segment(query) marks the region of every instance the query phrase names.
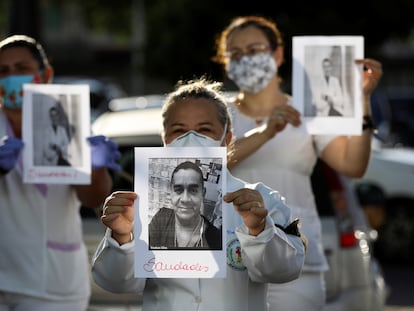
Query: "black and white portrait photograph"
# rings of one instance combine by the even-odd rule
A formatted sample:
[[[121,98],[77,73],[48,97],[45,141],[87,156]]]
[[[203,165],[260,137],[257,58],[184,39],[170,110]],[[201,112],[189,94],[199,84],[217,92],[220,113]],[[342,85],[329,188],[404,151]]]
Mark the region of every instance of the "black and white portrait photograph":
[[[357,124],[361,118],[360,103],[362,99],[362,87],[361,80],[362,68],[355,64],[355,60],[363,58],[363,37],[334,36],[330,37],[310,36],[293,37],[293,77],[292,84],[294,104],[301,112],[309,131],[313,134],[355,134],[361,131]]]
[[[221,229],[221,196],[219,179],[222,174],[221,170],[211,168],[221,166],[221,158],[173,158],[163,159],[155,158],[149,160],[150,173],[149,204],[150,217],[149,226],[149,249],[187,249],[218,250],[222,248]],[[201,166],[207,166],[207,176],[215,178],[204,178]]]
[[[67,111],[77,111],[76,107],[79,103],[79,96],[62,94],[55,96],[40,94],[34,94],[33,99],[36,109],[33,110],[34,146],[33,144],[34,156],[34,162],[35,166],[72,166],[71,162],[75,166],[79,165],[80,161],[80,157],[74,151],[81,150],[75,146],[79,144],[79,139],[76,134],[76,126],[72,121],[77,119],[69,117]],[[72,102],[73,104],[69,106],[67,102]]]
[[[178,257],[182,263],[188,262],[189,266],[196,258],[199,264],[204,263],[204,269],[191,271],[184,268],[170,273],[194,277],[198,276],[211,277],[220,275],[219,271],[225,264],[224,229],[222,202],[223,186],[225,182],[226,155],[225,148],[219,147],[187,148],[135,147],[135,186],[140,195],[139,206],[135,208],[136,219],[141,219],[135,232],[140,232],[144,245],[139,251],[140,256],[139,263],[135,268],[142,272],[143,266],[146,274],[148,266],[148,259],[154,257],[156,261],[167,265],[172,262],[176,262]],[[151,273],[160,276],[165,275],[166,271],[158,271],[156,265]],[[143,259],[143,252],[149,255],[147,259]],[[222,263],[216,262],[222,258]]]
[[[52,182],[69,183],[88,183],[90,173],[87,168],[90,158],[90,150],[86,143],[86,137],[89,130],[89,124],[84,122],[89,112],[88,93],[87,86],[34,85],[26,85],[25,93],[24,118],[24,137],[28,147],[25,160],[28,168],[25,175],[29,182]]]

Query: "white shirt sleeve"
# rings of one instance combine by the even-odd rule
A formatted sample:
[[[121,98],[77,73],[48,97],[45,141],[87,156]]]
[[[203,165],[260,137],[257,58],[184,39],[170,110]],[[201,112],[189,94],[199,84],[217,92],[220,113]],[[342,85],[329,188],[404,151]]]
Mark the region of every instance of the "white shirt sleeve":
[[[328,144],[333,141],[336,137],[339,137],[336,135],[314,135],[313,137],[317,152],[318,156],[321,156],[322,153]]]
[[[301,237],[291,234],[287,234],[281,229],[275,226],[276,223],[283,228],[287,227],[293,220],[291,217],[290,209],[285,205],[283,197],[277,192],[260,183],[255,186],[262,195],[269,213],[266,219],[265,230],[256,237],[248,234],[248,229],[244,224],[237,229],[236,232],[241,245],[243,261],[248,270],[250,278],[254,281],[258,282],[277,283],[287,282],[295,279],[299,277],[304,263],[305,255],[305,248]]]
[[[100,243],[92,259],[92,275],[96,283],[101,287],[106,290],[117,293],[138,293],[142,292],[145,286],[146,278],[135,278],[134,273],[134,241],[124,244],[120,246],[111,236],[111,230],[107,229],[104,237]]]

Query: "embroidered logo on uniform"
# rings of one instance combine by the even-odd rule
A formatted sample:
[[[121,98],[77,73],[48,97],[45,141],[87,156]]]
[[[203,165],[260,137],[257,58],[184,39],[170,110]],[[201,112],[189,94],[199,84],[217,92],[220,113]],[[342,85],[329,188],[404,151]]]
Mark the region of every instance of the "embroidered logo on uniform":
[[[241,253],[241,246],[239,241],[236,237],[235,239],[231,240],[227,243],[227,265],[234,269],[241,271],[246,270],[246,267],[243,265]]]

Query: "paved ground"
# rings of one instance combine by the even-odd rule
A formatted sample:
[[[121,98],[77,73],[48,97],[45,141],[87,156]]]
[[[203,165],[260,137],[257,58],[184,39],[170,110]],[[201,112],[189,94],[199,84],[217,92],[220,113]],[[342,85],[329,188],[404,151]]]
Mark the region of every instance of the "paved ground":
[[[120,307],[106,306],[102,306],[94,305],[96,306],[92,306],[87,310],[90,311],[140,311],[142,310],[141,306],[130,306]],[[386,306],[384,310],[385,311],[414,311],[414,306]]]
[[[130,306],[122,307],[104,306],[90,306],[87,311],[140,311],[142,310],[141,306]],[[392,311],[394,311],[393,309]]]
[[[390,294],[384,311],[414,311],[414,265],[383,265],[384,275],[387,283],[390,289]],[[142,309],[139,301],[135,300],[133,304],[129,306],[130,296],[126,296],[122,299],[126,299],[123,306],[111,306],[104,302],[91,305],[88,311],[141,311]],[[111,294],[105,293],[102,292],[100,296],[109,299]]]

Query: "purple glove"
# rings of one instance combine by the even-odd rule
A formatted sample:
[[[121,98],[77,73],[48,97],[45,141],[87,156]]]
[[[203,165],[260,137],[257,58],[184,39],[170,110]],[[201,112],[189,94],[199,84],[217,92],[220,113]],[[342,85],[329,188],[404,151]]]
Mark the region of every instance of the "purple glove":
[[[106,167],[111,169],[115,171],[121,171],[121,166],[115,162],[120,159],[121,155],[118,149],[118,145],[113,141],[102,135],[92,136],[87,138],[90,144],[92,152],[92,168],[101,168]]]
[[[19,139],[5,136],[1,139],[0,144],[0,171],[6,173],[13,169],[18,159],[20,152],[24,145],[24,143]]]

